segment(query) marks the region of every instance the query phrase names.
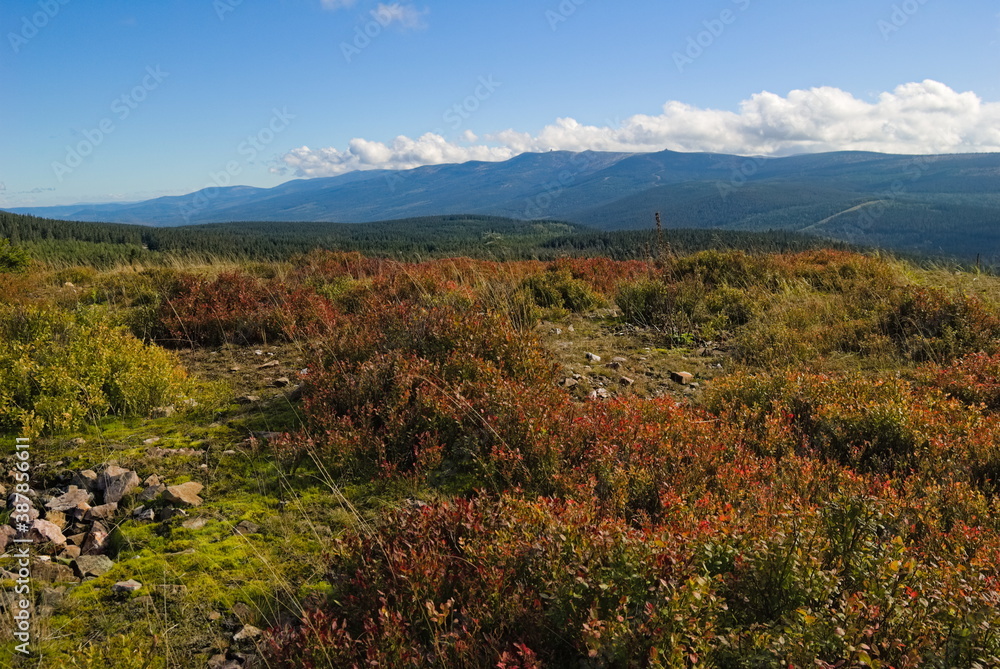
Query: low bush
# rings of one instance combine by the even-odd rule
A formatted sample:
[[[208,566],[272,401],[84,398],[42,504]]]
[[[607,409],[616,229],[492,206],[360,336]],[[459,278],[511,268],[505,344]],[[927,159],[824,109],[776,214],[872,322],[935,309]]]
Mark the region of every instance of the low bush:
[[[31,434],[68,430],[110,414],[122,416],[146,416],[153,408],[170,403],[182,388],[185,376],[171,356],[161,349],[143,343],[124,331],[102,324],[98,312],[84,312],[77,315],[31,306],[5,308],[0,315],[0,423],[6,429],[19,429]]]
[[[882,322],[882,329],[896,344],[904,358],[918,362],[932,361],[943,363],[966,354],[981,352],[995,353],[1000,345],[1000,314],[977,297],[938,289],[920,288],[908,288],[897,293],[891,309]]]
[[[183,277],[175,295],[160,305],[158,314],[159,328],[158,339],[178,343],[209,345],[230,343],[246,345],[293,339],[300,331],[336,320],[336,313],[329,301],[310,288],[288,285],[278,281],[267,281],[239,272],[226,272],[213,279]]]

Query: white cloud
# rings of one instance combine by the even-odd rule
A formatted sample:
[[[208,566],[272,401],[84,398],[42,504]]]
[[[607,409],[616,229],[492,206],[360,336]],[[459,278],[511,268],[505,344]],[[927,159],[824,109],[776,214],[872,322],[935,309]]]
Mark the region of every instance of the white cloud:
[[[423,165],[481,160],[502,161],[524,152],[542,152],[552,150],[586,150],[644,152],[665,150],[775,156],[843,150],[858,150],[908,154],[922,154],[1000,151],[1000,103],[985,102],[973,92],[958,93],[942,83],[930,80],[898,86],[893,92],[881,93],[873,103],[836,88],[826,87],[792,91],[785,97],[764,91],[741,103],[737,112],[698,108],[674,100],[665,104],[661,115],[634,115],[616,127],[583,125],[571,118],[560,118],[535,135],[511,129],[478,138],[468,131],[464,143],[449,142],[439,135],[426,134],[416,140],[401,135],[389,144],[354,138],[345,150],[297,148],[283,157],[285,164],[300,176],[329,176],[360,169],[407,169]]]
[[[412,5],[397,3],[387,4],[379,3],[372,13],[374,19],[384,26],[388,26],[395,23],[406,29],[417,29],[425,27],[424,17],[428,12],[418,10]]]

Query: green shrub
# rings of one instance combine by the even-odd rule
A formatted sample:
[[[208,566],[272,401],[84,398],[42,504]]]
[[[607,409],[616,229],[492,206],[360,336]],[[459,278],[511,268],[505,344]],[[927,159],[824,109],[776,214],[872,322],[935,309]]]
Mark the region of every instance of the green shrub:
[[[33,434],[71,429],[109,414],[124,416],[145,416],[155,407],[170,403],[179,390],[185,377],[172,357],[161,349],[147,345],[122,330],[96,322],[95,313],[74,315],[40,307],[9,307],[0,312],[0,423],[6,429],[21,429]]]
[[[545,308],[562,309],[578,313],[587,311],[600,305],[604,302],[584,281],[574,278],[568,268],[554,268],[542,274],[528,277],[524,282],[524,287],[530,292],[538,306]]]

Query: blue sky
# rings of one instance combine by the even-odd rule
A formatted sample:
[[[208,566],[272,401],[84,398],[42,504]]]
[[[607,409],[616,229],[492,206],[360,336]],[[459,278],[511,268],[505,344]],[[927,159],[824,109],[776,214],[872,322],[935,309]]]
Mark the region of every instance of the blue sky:
[[[1000,7],[995,1],[845,0],[834,2],[727,0],[687,3],[658,0],[507,0],[503,2],[324,0],[34,0],[5,0],[0,6],[0,207],[143,199],[229,183],[270,186],[292,178],[333,175],[352,170],[480,159],[500,160],[530,149],[701,150],[777,155],[843,148],[916,152],[1000,151]]]

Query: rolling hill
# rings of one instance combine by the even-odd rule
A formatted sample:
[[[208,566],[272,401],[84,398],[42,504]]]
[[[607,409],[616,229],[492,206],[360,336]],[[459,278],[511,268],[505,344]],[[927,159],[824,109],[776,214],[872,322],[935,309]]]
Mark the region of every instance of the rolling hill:
[[[527,220],[562,220],[605,230],[649,228],[655,211],[663,211],[669,227],[804,231],[857,244],[948,255],[992,254],[997,245],[997,225],[1000,221],[1000,154],[910,156],[857,152],[842,152],[767,159],[730,155],[663,151],[649,154],[606,153],[602,152],[525,154],[507,161],[428,166],[404,171],[378,170],[289,182],[270,189],[236,186],[135,203],[13,209],[17,213],[79,221],[100,221],[166,226],[242,221],[363,223],[431,216],[472,214]]]

